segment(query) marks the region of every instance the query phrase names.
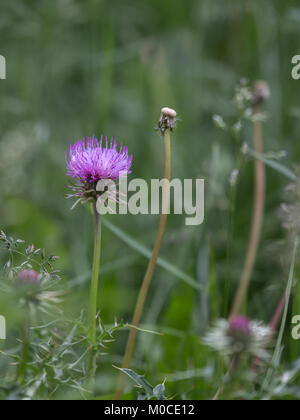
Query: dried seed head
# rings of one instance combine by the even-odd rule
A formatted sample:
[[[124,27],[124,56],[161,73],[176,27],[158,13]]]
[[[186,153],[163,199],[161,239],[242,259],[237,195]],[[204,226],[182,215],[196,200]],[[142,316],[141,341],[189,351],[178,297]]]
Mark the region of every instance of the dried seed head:
[[[176,125],[177,119],[177,115],[176,111],[168,107],[164,107],[161,111],[161,116],[159,121],[158,126],[161,131],[163,135],[168,128],[172,131],[173,131]]]
[[[257,81],[254,86],[254,105],[260,105],[267,100],[270,96],[270,90],[269,86],[266,82],[262,81]]]
[[[177,114],[176,111],[170,108],[166,107],[163,107],[161,111],[163,115],[167,116],[171,118],[176,118]]]

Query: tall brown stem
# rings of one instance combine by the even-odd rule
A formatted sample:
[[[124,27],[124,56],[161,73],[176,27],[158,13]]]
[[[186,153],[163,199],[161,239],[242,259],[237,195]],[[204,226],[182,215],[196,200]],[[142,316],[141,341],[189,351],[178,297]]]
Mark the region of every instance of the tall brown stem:
[[[169,128],[164,131],[165,157],[165,167],[164,182],[162,204],[162,212],[160,216],[160,220],[158,232],[153,251],[138,297],[134,313],[132,324],[134,328],[131,328],[128,339],[124,358],[122,366],[124,368],[130,368],[132,357],[133,357],[136,340],[137,331],[141,318],[144,306],[148,292],[155,269],[161,247],[166,224],[169,206],[170,188],[171,164],[171,139],[170,130]],[[115,396],[115,399],[119,399],[122,397],[125,384],[125,376],[121,372],[117,389]]]

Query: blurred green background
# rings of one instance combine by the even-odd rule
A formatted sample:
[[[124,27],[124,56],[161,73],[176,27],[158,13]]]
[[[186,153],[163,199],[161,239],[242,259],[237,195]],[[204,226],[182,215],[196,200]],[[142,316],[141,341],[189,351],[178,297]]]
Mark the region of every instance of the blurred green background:
[[[60,256],[59,267],[69,291],[64,303],[67,315],[77,317],[87,308],[92,247],[92,221],[89,213],[83,206],[70,211],[72,203],[64,198],[69,183],[65,173],[65,151],[70,143],[85,136],[105,134],[125,143],[134,155],[132,176],[147,179],[163,177],[163,145],[161,137],[155,130],[162,106],[169,106],[177,110],[180,119],[172,140],[173,178],[206,178],[206,220],[202,226],[185,227],[184,216],[170,216],[162,256],[203,285],[209,293],[200,293],[165,270],[157,268],[142,322],[155,329],[169,331],[162,337],[140,333],[134,366],[154,383],[170,378],[168,389],[173,394],[193,398],[209,395],[215,384],[207,392],[204,382],[196,378],[183,381],[167,376],[190,369],[206,367],[213,356],[199,344],[199,336],[211,321],[222,315],[225,283],[229,275],[233,292],[239,279],[246,251],[251,215],[253,183],[253,163],[249,160],[241,176],[235,217],[229,274],[227,263],[228,233],[230,229],[229,205],[230,189],[228,179],[235,166],[235,153],[231,137],[214,126],[212,116],[216,113],[233,122],[236,112],[232,99],[235,87],[242,77],[267,80],[271,89],[271,100],[267,103],[268,120],[265,124],[265,147],[267,151],[287,150],[288,154],[283,163],[290,167],[299,161],[300,149],[298,134],[300,112],[299,83],[291,78],[291,58],[300,52],[300,9],[298,1],[272,0],[85,0],[16,0],[1,3],[0,24],[0,53],[7,59],[7,80],[0,82],[0,210],[1,230]],[[273,170],[268,168],[266,215],[262,239],[248,302],[248,315],[267,322],[274,310],[285,285],[290,254],[277,214],[287,180]],[[147,260],[104,227],[103,248],[103,269],[99,298],[102,320],[111,324],[116,318],[130,321]],[[108,220],[148,247],[152,247],[158,223],[157,216],[112,216]],[[100,386],[104,394],[113,391],[116,375],[110,364],[120,364],[127,333],[119,334],[104,363],[103,372],[107,372],[106,381]],[[251,125],[243,131],[243,141],[251,142]],[[293,347],[293,356],[300,356],[300,351]]]

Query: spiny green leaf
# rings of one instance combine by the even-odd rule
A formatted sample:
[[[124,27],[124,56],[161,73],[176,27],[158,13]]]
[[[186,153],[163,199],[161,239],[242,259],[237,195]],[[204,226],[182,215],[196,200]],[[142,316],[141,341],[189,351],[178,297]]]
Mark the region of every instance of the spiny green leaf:
[[[165,385],[163,384],[159,384],[153,389],[153,393],[157,400],[164,400],[166,399],[164,395],[165,389]]]
[[[149,382],[142,376],[133,371],[134,370],[123,368],[116,368],[118,369],[128,376],[130,378],[140,387],[144,389],[148,398],[152,398],[153,396],[153,388]]]

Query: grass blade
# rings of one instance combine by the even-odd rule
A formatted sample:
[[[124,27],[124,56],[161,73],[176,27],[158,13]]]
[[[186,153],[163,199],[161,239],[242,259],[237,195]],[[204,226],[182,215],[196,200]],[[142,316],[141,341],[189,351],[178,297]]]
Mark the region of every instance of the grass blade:
[[[107,228],[131,248],[146,258],[150,260],[152,254],[150,249],[149,249],[139,242],[137,241],[125,232],[107,220],[105,218],[103,221],[103,225]],[[192,287],[197,290],[202,290],[202,286],[197,283],[197,281],[172,264],[166,260],[160,257],[158,260],[157,265],[164,269],[173,275]]]
[[[268,159],[267,159],[262,155],[249,148],[247,150],[247,154],[248,154],[254,158],[262,161],[268,166],[280,173],[286,177],[293,181],[295,181],[297,178],[294,172],[280,163],[274,160]]]
[[[286,300],[284,312],[282,319],[281,326],[276,345],[270,368],[267,373],[266,378],[263,384],[263,390],[267,389],[272,379],[274,372],[278,367],[280,362],[281,348],[283,338],[287,319],[289,305],[293,284],[295,266],[297,251],[299,244],[299,235],[295,239],[292,258],[289,275],[287,288],[286,295]]]

